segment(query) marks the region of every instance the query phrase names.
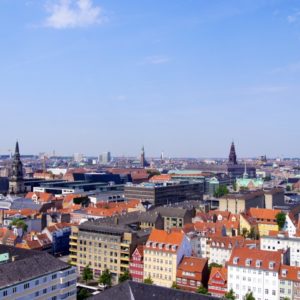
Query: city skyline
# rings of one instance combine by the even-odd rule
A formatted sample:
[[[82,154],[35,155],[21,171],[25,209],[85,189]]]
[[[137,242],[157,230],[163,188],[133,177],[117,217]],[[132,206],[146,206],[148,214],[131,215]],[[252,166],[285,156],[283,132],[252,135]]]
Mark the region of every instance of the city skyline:
[[[269,157],[299,157],[300,140],[298,126],[300,67],[300,7],[297,1],[220,1],[172,1],[172,4],[159,1],[130,1],[123,3],[118,1],[82,0],[13,1],[1,0],[0,4],[1,66],[0,74],[1,86],[0,94],[2,113],[0,121],[3,133],[0,148],[0,154],[8,154],[7,149],[13,149],[15,141],[19,140],[22,154],[52,153],[54,149],[58,155],[71,155],[77,152],[95,156],[104,151],[111,151],[114,156],[139,156],[141,147],[145,146],[146,156],[159,156],[162,150],[169,157],[227,157],[231,141],[235,140],[238,158],[265,155]]]

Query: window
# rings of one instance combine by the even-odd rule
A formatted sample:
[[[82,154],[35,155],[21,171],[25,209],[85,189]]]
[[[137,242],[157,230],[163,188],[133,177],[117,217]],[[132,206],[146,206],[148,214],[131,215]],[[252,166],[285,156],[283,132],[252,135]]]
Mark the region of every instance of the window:
[[[25,283],[24,285],[24,289],[28,289],[30,285],[29,283]]]
[[[15,293],[17,292],[17,287],[13,287],[13,288],[12,292]]]
[[[53,274],[52,276],[52,280],[56,279],[57,278],[57,274]]]
[[[6,289],[4,292],[3,290],[3,295],[4,297],[7,296],[8,293]]]
[[[47,289],[43,289],[43,294],[46,294],[47,293]]]

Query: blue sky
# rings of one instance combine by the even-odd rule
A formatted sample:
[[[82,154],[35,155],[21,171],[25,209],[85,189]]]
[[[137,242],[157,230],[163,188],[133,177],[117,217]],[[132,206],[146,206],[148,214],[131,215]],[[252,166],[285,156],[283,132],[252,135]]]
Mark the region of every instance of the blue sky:
[[[18,137],[23,153],[49,152],[55,149],[57,154],[70,154],[77,152],[92,155],[109,150],[115,155],[137,155],[144,143],[147,154],[158,157],[162,149],[167,156],[185,156],[204,157],[227,156],[232,139],[236,142],[238,156],[253,156],[265,154],[269,156],[299,156],[300,142],[299,124],[300,98],[300,2],[295,0],[171,0],[126,0],[0,0],[0,70],[1,138],[0,153],[6,153]]]

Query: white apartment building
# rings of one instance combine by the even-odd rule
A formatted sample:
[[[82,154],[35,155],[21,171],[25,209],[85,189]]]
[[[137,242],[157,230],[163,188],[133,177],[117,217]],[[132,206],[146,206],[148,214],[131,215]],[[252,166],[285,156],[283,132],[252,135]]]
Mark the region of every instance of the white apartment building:
[[[233,289],[237,297],[237,299],[242,300],[245,295],[249,292],[252,292],[256,300],[280,300],[279,291],[279,272],[281,264],[281,252],[272,252],[255,249],[241,248],[234,248],[228,264],[228,290]]]
[[[298,237],[290,237],[286,234],[281,233],[274,235],[261,237],[260,242],[260,246],[261,250],[272,251],[284,250],[288,250],[289,248],[288,254],[291,267],[292,266],[300,266],[300,238]]]

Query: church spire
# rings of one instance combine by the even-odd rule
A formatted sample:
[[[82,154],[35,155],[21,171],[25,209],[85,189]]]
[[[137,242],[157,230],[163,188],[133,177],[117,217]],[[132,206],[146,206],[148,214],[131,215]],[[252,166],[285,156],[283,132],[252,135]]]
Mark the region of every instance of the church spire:
[[[229,164],[236,165],[237,165],[237,158],[235,148],[234,142],[232,142],[230,150],[229,159]]]
[[[18,141],[16,141],[15,150],[15,156],[18,156],[16,155],[20,156],[19,145]]]

